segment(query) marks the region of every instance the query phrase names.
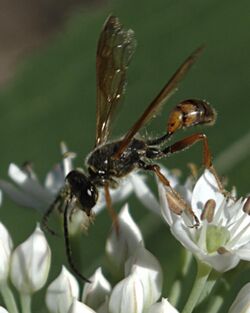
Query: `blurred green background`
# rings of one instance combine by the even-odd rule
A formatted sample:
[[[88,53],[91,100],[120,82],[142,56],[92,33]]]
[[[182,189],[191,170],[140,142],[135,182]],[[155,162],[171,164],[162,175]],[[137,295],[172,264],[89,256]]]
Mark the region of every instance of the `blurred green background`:
[[[227,178],[230,186],[236,185],[240,196],[249,192],[249,164],[250,140],[249,121],[250,107],[248,103],[250,90],[250,56],[250,2],[246,0],[238,1],[229,0],[215,1],[176,0],[136,1],[97,2],[93,6],[80,5],[73,11],[60,28],[34,49],[20,61],[12,79],[2,85],[0,92],[0,136],[1,140],[0,169],[0,177],[7,179],[7,171],[10,161],[20,165],[26,160],[32,161],[41,181],[53,165],[60,160],[59,142],[65,140],[70,149],[78,154],[77,165],[82,166],[86,156],[93,146],[95,135],[95,57],[96,45],[101,28],[107,16],[111,13],[117,15],[125,26],[134,30],[139,44],[129,69],[127,90],[124,104],[114,128],[114,138],[125,133],[185,58],[201,43],[207,44],[204,53],[181,84],[179,90],[171,99],[157,118],[146,129],[151,136],[162,134],[165,130],[168,114],[173,106],[181,100],[192,97],[208,100],[218,112],[218,121],[213,127],[205,129],[219,174]],[[133,195],[129,200],[132,215],[140,222],[145,233],[147,246],[161,261],[165,269],[165,282],[163,296],[167,296],[174,278],[174,271],[168,271],[172,263],[176,262],[180,247],[169,234],[166,226],[159,221],[152,225],[146,223],[149,214]],[[16,244],[20,243],[31,233],[40,217],[36,212],[18,207],[5,197],[0,212],[0,219],[8,227]],[[105,240],[110,228],[110,221],[107,214],[103,212],[97,219],[88,236],[81,238],[79,251],[83,254],[83,272],[90,275],[94,267],[88,267],[103,254]],[[199,167],[202,162],[201,143],[189,150],[162,161],[167,168],[179,168],[187,174],[187,162],[195,162]],[[63,238],[53,238],[47,235],[52,248],[53,258],[51,280],[59,273],[61,265],[65,261]],[[204,129],[200,127],[177,134],[176,139]],[[43,292],[36,295],[36,313],[43,302]],[[232,293],[235,294],[239,282],[235,281]],[[117,210],[122,205],[116,205]]]

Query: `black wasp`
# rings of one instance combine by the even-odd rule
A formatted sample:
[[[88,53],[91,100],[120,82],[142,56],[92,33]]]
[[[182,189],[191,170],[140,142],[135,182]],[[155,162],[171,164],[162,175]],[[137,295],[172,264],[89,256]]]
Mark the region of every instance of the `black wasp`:
[[[216,118],[215,110],[204,100],[190,99],[182,101],[172,111],[169,116],[166,133],[162,137],[144,140],[136,137],[139,130],[152,118],[175,91],[178,84],[202,52],[203,46],[196,49],[177,70],[160,92],[149,105],[137,121],[121,139],[114,141],[110,141],[110,132],[114,116],[121,103],[125,90],[127,69],[136,47],[136,42],[133,30],[125,30],[116,16],[110,16],[105,23],[98,42],[96,60],[97,90],[96,117],[96,136],[95,147],[86,159],[87,173],[76,170],[72,170],[66,177],[64,186],[43,218],[43,227],[48,229],[47,223],[48,217],[55,208],[63,207],[64,221],[64,236],[68,261],[73,271],[84,280],[88,281],[77,269],[72,260],[72,253],[70,248],[68,232],[68,219],[76,208],[82,210],[89,216],[98,199],[98,187],[104,188],[107,207],[117,227],[116,216],[112,208],[110,193],[110,188],[116,188],[119,184],[119,180],[135,170],[153,171],[162,183],[172,191],[172,210],[179,215],[185,208],[182,199],[171,187],[166,177],[161,173],[160,167],[152,161],[167,157],[174,153],[185,149],[199,141],[203,141],[204,151],[204,166],[213,171],[212,163],[206,135],[202,133],[197,133],[187,137],[171,145],[166,146],[167,141],[177,130],[200,124],[213,124]],[[191,209],[188,208],[194,219],[198,222]]]

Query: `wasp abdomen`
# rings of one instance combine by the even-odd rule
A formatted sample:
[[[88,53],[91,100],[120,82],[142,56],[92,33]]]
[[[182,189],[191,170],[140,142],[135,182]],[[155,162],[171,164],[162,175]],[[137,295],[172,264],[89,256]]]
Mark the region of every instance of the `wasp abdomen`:
[[[174,133],[178,129],[192,126],[200,124],[206,124],[211,125],[215,123],[216,117],[216,112],[206,101],[202,100],[193,99],[189,99],[183,101],[176,106],[170,114],[168,125],[168,133]]]

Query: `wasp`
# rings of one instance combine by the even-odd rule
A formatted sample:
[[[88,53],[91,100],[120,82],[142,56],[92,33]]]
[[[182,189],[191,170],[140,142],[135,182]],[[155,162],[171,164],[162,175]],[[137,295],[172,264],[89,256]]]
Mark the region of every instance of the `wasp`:
[[[65,177],[65,185],[43,218],[43,226],[48,229],[47,223],[48,217],[53,210],[60,205],[64,204],[64,236],[68,261],[73,271],[85,281],[88,281],[77,269],[73,262],[68,233],[68,218],[76,208],[85,212],[89,217],[98,199],[98,188],[104,188],[107,207],[117,227],[116,216],[112,208],[112,203],[110,193],[110,188],[117,188],[119,181],[133,171],[140,170],[153,172],[165,186],[171,190],[170,205],[176,214],[181,214],[187,205],[171,187],[166,177],[162,174],[159,166],[155,161],[168,157],[176,152],[184,150],[199,141],[203,142],[204,152],[204,166],[214,172],[207,138],[204,133],[196,133],[174,143],[167,145],[172,136],[179,130],[201,124],[212,125],[216,118],[216,112],[206,101],[198,99],[188,99],[181,102],[174,107],[169,116],[165,134],[157,138],[141,139],[137,133],[157,114],[170,97],[176,90],[177,86],[200,55],[203,50],[203,46],[198,48],[184,61],[126,134],[118,140],[110,141],[111,128],[117,108],[121,105],[125,90],[127,70],[136,47],[136,41],[134,33],[131,29],[126,30],[116,16],[110,16],[106,21],[101,32],[97,46],[96,61],[97,96],[96,103],[96,132],[94,149],[90,153],[86,160],[87,173],[77,170],[73,170]],[[198,224],[198,219],[193,214],[191,208],[188,209]]]

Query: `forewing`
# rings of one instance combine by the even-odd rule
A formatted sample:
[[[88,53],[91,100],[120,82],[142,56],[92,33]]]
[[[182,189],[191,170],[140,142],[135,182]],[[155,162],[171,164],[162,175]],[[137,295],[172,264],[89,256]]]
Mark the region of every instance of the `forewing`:
[[[182,79],[196,60],[203,50],[205,46],[201,46],[194,51],[182,64],[177,70],[153,101],[149,105],[140,117],[128,132],[121,142],[118,150],[115,156],[117,159],[122,154],[129,144],[137,132],[149,121],[157,114],[163,105],[177,89],[177,85]]]
[[[121,24],[118,18],[114,16],[110,16],[105,23],[99,39],[97,50],[96,63],[97,87],[96,121],[96,146],[106,142],[110,133],[111,124],[115,113],[121,102],[125,91],[126,81],[126,72],[130,61],[136,46],[136,42],[133,30],[125,30]]]

